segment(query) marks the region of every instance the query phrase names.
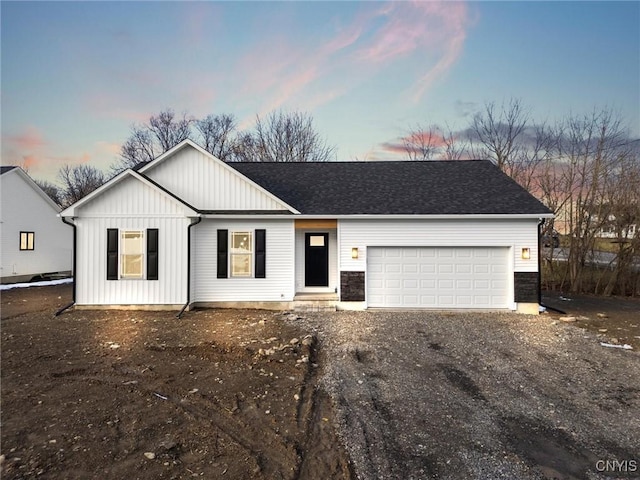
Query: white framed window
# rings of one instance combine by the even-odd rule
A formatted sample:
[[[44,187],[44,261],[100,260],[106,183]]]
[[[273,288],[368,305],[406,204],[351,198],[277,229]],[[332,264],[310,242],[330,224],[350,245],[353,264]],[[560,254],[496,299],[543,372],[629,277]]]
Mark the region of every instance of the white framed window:
[[[122,230],[120,234],[120,278],[144,278],[144,231],[136,230],[137,231],[127,230]]]
[[[231,277],[251,277],[253,274],[252,268],[253,262],[253,232],[244,231],[246,232],[230,232],[231,247],[229,252],[230,254]]]
[[[34,232],[26,232],[20,231],[20,250],[23,251],[34,250],[34,236],[35,236]]]

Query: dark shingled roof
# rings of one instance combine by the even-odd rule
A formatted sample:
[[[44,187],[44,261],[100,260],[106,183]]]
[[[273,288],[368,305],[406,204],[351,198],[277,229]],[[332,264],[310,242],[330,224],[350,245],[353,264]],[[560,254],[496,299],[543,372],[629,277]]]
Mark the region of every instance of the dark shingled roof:
[[[368,214],[547,214],[551,211],[488,160],[471,160],[467,161],[400,161],[283,163],[228,163],[234,168],[304,214],[315,215],[329,214],[338,215]]]
[[[1,175],[10,171],[18,167],[12,166],[1,166],[0,169],[0,175]]]

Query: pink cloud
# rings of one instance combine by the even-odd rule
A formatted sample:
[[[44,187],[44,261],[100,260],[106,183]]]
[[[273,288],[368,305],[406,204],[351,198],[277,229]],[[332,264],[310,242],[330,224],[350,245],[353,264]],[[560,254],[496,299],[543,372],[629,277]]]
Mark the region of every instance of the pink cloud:
[[[290,38],[279,32],[277,38],[270,38],[246,52],[237,63],[238,77],[243,78],[242,95],[260,95],[263,99],[263,112],[287,106],[298,109],[319,106],[321,101],[328,102],[357,87],[363,82],[397,66],[397,62],[411,61],[414,71],[418,68],[417,79],[407,85],[413,100],[417,101],[426,93],[436,80],[443,77],[456,62],[462,52],[470,19],[467,4],[459,2],[405,2],[380,3],[363,2],[360,12],[346,24],[336,27],[325,36],[306,39],[302,37]]]
[[[6,141],[14,148],[18,150],[25,150],[29,151],[42,148],[47,144],[42,134],[36,127],[28,126],[20,133],[6,137]]]
[[[413,133],[381,144],[380,146],[383,152],[394,155],[400,156],[400,158],[407,158],[410,152],[412,158],[421,158],[422,150],[420,147],[422,145],[435,150],[433,157],[435,159],[441,158],[441,149],[447,145],[446,141],[442,134],[436,129],[411,132]]]

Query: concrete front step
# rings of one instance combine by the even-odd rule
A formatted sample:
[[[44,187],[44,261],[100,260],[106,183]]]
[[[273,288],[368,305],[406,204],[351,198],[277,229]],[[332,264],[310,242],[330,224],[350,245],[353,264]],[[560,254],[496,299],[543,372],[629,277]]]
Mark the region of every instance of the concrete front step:
[[[331,311],[336,311],[336,305],[337,301],[333,300],[294,300],[294,311],[299,312],[308,312]]]

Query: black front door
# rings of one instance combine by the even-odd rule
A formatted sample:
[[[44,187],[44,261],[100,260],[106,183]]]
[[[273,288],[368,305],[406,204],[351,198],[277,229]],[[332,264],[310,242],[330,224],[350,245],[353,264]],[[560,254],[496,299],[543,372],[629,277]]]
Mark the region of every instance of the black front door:
[[[305,286],[328,286],[329,282],[329,277],[328,272],[329,268],[328,243],[328,233],[305,233]]]

